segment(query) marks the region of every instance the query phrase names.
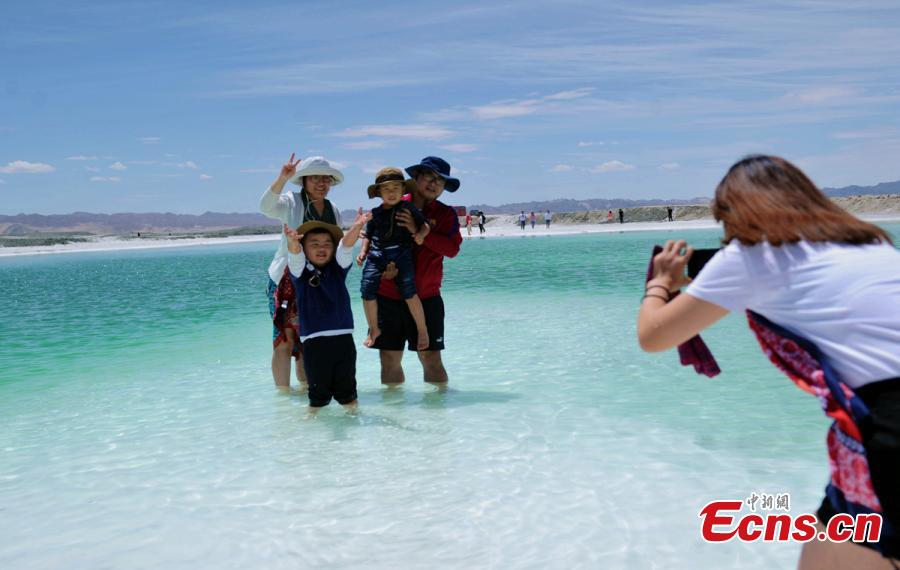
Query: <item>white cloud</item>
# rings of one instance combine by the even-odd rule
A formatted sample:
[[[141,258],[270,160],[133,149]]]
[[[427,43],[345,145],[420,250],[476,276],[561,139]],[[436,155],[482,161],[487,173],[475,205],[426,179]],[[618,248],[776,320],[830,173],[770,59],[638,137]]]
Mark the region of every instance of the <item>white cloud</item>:
[[[577,146],[582,148],[585,147],[589,147],[597,145],[602,145],[605,143],[601,141],[597,142],[589,141],[581,141],[577,143]]]
[[[519,101],[500,102],[481,106],[471,107],[471,110],[477,119],[489,120],[506,118],[524,116],[536,113],[539,109],[538,104],[539,100],[525,100]]]
[[[120,177],[110,176],[111,177],[97,176],[90,177],[90,181],[95,182],[118,182],[122,179]]]
[[[565,164],[557,164],[550,169],[551,172],[568,172],[572,170],[572,166]]]
[[[543,98],[546,100],[570,100],[585,97],[595,90],[592,88],[581,88],[573,90],[554,93]]]
[[[874,128],[868,129],[854,131],[839,132],[831,135],[831,138],[841,140],[877,139],[896,136],[898,134],[896,129],[892,128]]]
[[[4,167],[0,167],[0,173],[12,174],[21,173],[45,173],[54,172],[55,168],[51,165],[42,163],[31,163],[26,161],[18,160],[10,162]]]
[[[479,146],[474,144],[461,143],[452,144],[443,146],[439,148],[453,152],[462,153],[474,152],[474,151],[478,150]]]
[[[634,170],[636,166],[624,163],[618,160],[612,160],[614,161],[609,161],[590,169],[591,172],[596,173],[621,172]]]
[[[355,138],[371,136],[394,138],[401,138],[431,140],[438,140],[451,137],[457,133],[446,128],[429,124],[413,124],[409,125],[370,125],[345,129],[336,136]]]
[[[119,161],[117,161],[109,166],[109,168],[113,170],[122,171],[127,169],[126,165]]]
[[[96,173],[101,171],[101,168],[93,166],[87,166],[83,168],[88,172],[92,172]]]
[[[369,141],[361,141],[351,142],[344,145],[346,149],[359,150],[378,149],[383,148],[388,144],[385,141],[371,140]]]
[[[277,174],[280,168],[274,166],[267,168],[248,168],[239,170],[240,173],[273,173]]]
[[[194,169],[198,169],[199,167],[192,161],[184,161],[186,162],[178,163],[176,166],[180,168]]]
[[[660,170],[672,171],[680,169],[680,164],[677,162],[670,162],[662,164],[657,168]]]
[[[206,174],[201,174],[199,178],[202,180],[210,180],[214,177]]]
[[[384,167],[385,165],[384,161],[379,159],[374,160],[368,160],[363,162],[359,164],[359,167],[364,173],[373,175],[377,173],[380,169]]]
[[[225,80],[232,86],[216,91],[218,95],[236,97],[255,96],[314,95],[337,93],[355,93],[376,89],[409,87],[444,79],[436,74],[417,73],[409,74],[397,73],[398,62],[393,58],[376,56],[371,58],[361,57],[359,53],[354,53],[345,59],[341,59],[240,70],[230,74]]]
[[[477,119],[489,120],[523,116],[544,112],[561,109],[561,105],[565,102],[586,97],[595,89],[591,88],[580,88],[574,90],[558,92],[542,97],[518,100],[513,99],[494,102],[486,105],[469,107],[471,112]]]
[[[78,155],[76,156],[71,156],[66,158],[66,160],[81,161],[89,161],[98,160],[98,156],[90,156]]]
[[[786,94],[785,99],[803,104],[818,104],[836,100],[846,99],[862,93],[858,88],[846,86],[826,86],[792,91]]]
[[[552,112],[568,112],[572,110],[572,101],[586,97],[593,92],[594,88],[580,88],[572,90],[558,92],[543,96],[531,94],[526,98],[497,100],[483,105],[447,108],[433,112],[420,114],[422,120],[444,122],[458,122],[472,119],[481,120],[493,120],[525,116],[534,114]]]
[[[143,143],[146,144],[156,144],[160,142],[162,138],[158,137],[154,137],[150,136],[152,137],[139,137],[138,140]]]

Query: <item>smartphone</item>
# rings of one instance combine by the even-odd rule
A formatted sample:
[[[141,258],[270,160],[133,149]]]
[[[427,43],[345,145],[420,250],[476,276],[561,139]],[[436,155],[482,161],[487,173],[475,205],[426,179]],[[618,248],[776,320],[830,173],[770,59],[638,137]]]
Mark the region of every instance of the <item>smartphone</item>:
[[[695,249],[688,263],[687,271],[688,275],[691,279],[695,278],[700,271],[719,249]]]

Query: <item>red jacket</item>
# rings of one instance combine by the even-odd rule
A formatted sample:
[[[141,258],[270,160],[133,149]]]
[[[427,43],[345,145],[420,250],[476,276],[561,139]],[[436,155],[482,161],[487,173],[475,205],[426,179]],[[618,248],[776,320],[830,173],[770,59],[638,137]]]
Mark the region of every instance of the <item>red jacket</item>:
[[[453,258],[459,253],[462,237],[459,230],[459,220],[455,210],[435,199],[421,210],[431,228],[422,245],[414,248],[416,290],[419,298],[424,299],[439,295],[443,276],[443,257]],[[394,281],[383,279],[378,290],[379,295],[397,300],[403,299]],[[408,195],[403,199],[409,199]]]

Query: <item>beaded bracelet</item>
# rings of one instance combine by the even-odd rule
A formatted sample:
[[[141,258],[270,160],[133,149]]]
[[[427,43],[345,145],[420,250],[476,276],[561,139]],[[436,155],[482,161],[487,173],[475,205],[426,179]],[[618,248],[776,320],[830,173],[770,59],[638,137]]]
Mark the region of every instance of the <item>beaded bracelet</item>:
[[[650,297],[658,298],[663,300],[667,302],[669,301],[669,298],[665,297],[664,296],[650,293],[646,293],[642,298],[642,301],[647,298]]]

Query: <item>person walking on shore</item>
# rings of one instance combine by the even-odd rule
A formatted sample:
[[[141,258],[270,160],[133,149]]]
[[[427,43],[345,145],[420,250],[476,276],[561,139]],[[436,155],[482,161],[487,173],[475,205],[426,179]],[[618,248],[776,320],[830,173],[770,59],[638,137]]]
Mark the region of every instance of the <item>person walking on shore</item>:
[[[308,221],[320,221],[339,226],[341,222],[340,213],[326,198],[331,188],[343,182],[343,175],[321,156],[317,156],[295,161],[293,152],[288,162],[283,165],[278,176],[261,197],[259,209],[264,215],[279,220],[290,228],[296,228]],[[274,382],[279,389],[290,389],[291,357],[296,358],[296,378],[302,386],[308,381],[304,369],[301,346],[297,334],[299,326],[293,286],[288,268],[288,236],[282,235],[279,246],[269,267],[267,292],[270,315],[273,321],[273,351],[271,365]],[[301,187],[300,192],[281,192],[288,181]]]
[[[544,216],[544,220],[546,225],[546,229],[550,230],[549,229],[551,224],[552,216],[550,211],[549,209],[545,212]]]
[[[622,224],[624,223],[624,212],[622,208],[618,209],[618,215],[619,223]]]
[[[520,213],[519,219],[520,229],[524,231],[526,223],[527,218],[523,209]]]
[[[472,217],[470,212],[467,212],[466,216],[465,217],[465,225],[468,237],[472,235]]]
[[[478,220],[479,230],[480,234],[484,234],[486,230],[485,227],[486,219],[485,215],[483,211],[479,211],[478,218],[479,222]]]
[[[613,223],[613,214],[612,210],[608,210],[607,219],[607,223]]]
[[[536,216],[533,210],[530,214],[530,219],[531,229],[535,229],[536,220]]]
[[[454,192],[460,187],[460,181],[450,175],[450,165],[440,157],[424,157],[420,163],[406,168],[406,172],[416,182],[412,193],[407,198],[423,213],[432,229],[414,252],[416,288],[424,309],[429,345],[425,350],[416,350],[417,331],[406,303],[402,300],[397,286],[387,274],[383,277],[378,293],[378,316],[381,333],[373,347],[379,349],[382,384],[396,385],[405,382],[402,360],[405,346],[416,352],[423,369],[423,381],[444,387],[448,381],[448,375],[440,355],[445,348],[444,329],[445,312],[441,289],[443,274],[443,261],[445,257],[454,258],[459,252],[462,241],[457,213],[454,209],[438,200],[444,191]],[[397,214],[398,224],[415,232],[415,224],[408,212],[401,212]]]
[[[674,221],[673,216],[673,209],[670,205],[667,208],[667,220],[668,222],[672,222]]]

